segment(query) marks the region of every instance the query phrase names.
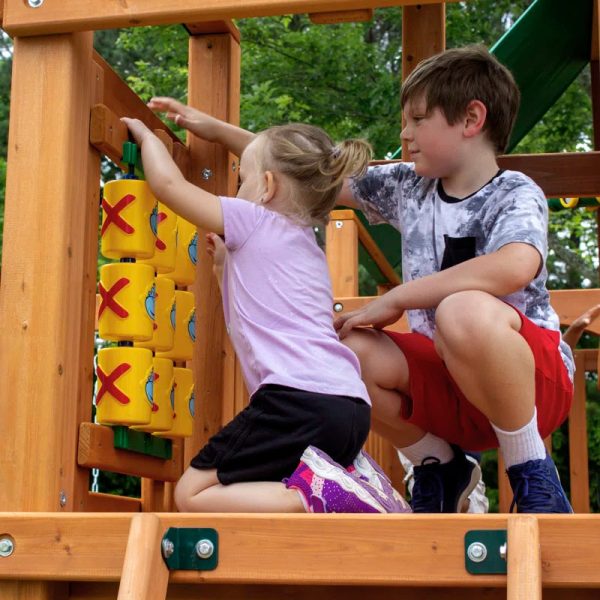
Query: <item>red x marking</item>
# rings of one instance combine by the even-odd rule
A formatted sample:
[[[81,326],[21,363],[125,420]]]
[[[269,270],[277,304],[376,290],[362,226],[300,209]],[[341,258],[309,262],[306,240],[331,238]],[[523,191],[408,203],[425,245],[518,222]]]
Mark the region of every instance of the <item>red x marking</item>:
[[[97,368],[97,375],[100,382],[100,387],[96,399],[96,406],[99,405],[105,393],[109,393],[111,395],[121,404],[128,404],[130,401],[129,397],[119,389],[117,388],[115,383],[117,379],[131,368],[131,365],[127,363],[122,363],[109,374],[104,373],[99,365]]]
[[[115,297],[119,291],[121,291],[126,285],[130,283],[129,279],[122,277],[108,290],[106,290],[101,281],[99,284],[99,290],[101,298],[101,304],[99,308],[98,317],[99,319],[105,309],[109,308],[117,315],[122,318],[125,318],[129,316],[129,312],[121,305],[116,301]]]
[[[130,234],[134,233],[135,229],[120,216],[120,212],[127,206],[133,202],[136,198],[133,194],[127,194],[116,203],[115,206],[111,206],[105,198],[102,199],[102,207],[106,213],[106,217],[102,225],[101,234],[102,237],[110,224],[113,223],[125,233]]]
[[[159,250],[164,251],[166,248],[166,244],[157,236],[156,242],[156,246]],[[167,219],[167,214],[163,212],[159,212],[157,218],[157,226],[162,222]]]

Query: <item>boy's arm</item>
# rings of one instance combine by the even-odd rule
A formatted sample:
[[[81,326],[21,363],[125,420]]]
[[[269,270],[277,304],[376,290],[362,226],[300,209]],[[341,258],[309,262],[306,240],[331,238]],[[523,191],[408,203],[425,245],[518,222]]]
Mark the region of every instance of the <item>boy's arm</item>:
[[[173,98],[165,97],[155,97],[150,100],[148,107],[154,111],[165,112],[168,118],[172,120],[178,125],[188,130],[195,135],[208,141],[222,144],[229,150],[240,157],[247,145],[255,138],[255,134],[202,112],[194,108],[183,104]]]
[[[142,122],[136,119],[122,118],[125,122],[141,149],[145,176],[155,196],[180,216],[197,226],[206,229],[222,234],[224,230],[222,207],[218,197],[190,183],[185,179],[163,144]]]
[[[336,200],[336,204],[356,209],[360,209],[360,206],[357,200],[355,199],[350,186],[350,179],[345,179],[341,190]]]
[[[540,268],[541,256],[533,246],[523,243],[509,243],[495,252],[474,258],[442,271],[402,284],[360,309],[341,316],[334,323],[341,339],[353,328],[371,325],[379,329],[396,322],[405,310],[435,308],[447,296],[461,291],[472,290],[483,291],[497,297],[506,296],[524,287],[533,280]]]

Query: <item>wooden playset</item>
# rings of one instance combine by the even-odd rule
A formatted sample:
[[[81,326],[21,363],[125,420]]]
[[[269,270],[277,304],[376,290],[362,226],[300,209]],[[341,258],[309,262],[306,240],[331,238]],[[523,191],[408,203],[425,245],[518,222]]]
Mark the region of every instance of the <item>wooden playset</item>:
[[[445,4],[431,1],[365,0],[0,0],[0,25],[13,38],[14,50],[0,310],[0,594],[1,600],[165,599],[307,598],[516,599],[597,599],[600,586],[600,516],[590,515],[584,372],[597,370],[597,350],[577,351],[576,397],[569,420],[571,499],[577,515],[506,515],[510,498],[504,478],[500,486],[500,515],[384,515],[175,514],[172,486],[200,445],[247,403],[247,394],[223,324],[218,288],[200,234],[195,279],[189,287],[195,298],[198,337],[190,364],[195,380],[195,422],[192,437],[173,439],[169,459],[116,448],[113,428],[92,423],[93,362],[96,315],[100,163],[102,154],[121,164],[127,132],[119,117],[136,116],[156,130],[188,179],[216,193],[235,194],[239,158],[219,147],[191,137],[184,146],[93,50],[92,31],[107,28],[184,23],[189,32],[189,103],[232,124],[239,121],[240,35],[230,19],[307,12],[316,24],[368,19],[376,7],[403,6],[403,72],[405,77],[420,60],[445,48]],[[591,63],[595,144],[600,150],[599,0],[535,0],[529,11],[529,22],[493,49],[514,68],[525,102],[514,134],[521,137],[543,114],[587,62]],[[359,249],[379,277],[383,288],[400,282],[389,261],[392,243],[366,228],[352,211],[335,211],[325,236],[335,296],[334,313],[354,308],[367,299],[358,297]],[[548,197],[600,197],[600,151],[546,155],[506,155],[501,165],[525,171],[541,185]],[[138,499],[90,492],[91,468],[142,476],[142,496]],[[600,290],[554,292],[552,301],[564,325],[600,299]],[[391,446],[373,435],[367,448],[399,484],[402,476]]]

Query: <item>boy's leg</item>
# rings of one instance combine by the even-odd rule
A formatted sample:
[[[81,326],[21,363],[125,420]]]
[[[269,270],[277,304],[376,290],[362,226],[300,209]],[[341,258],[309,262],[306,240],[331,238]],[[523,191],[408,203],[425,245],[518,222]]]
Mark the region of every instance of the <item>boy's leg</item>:
[[[547,454],[538,427],[536,408],[536,363],[530,341],[522,335],[523,323],[520,315],[510,306],[490,295],[479,291],[469,291],[455,294],[442,301],[436,310],[436,348],[453,379],[469,402],[488,418],[497,437],[508,471],[519,512],[572,512],[558,478],[552,460]]]
[[[411,504],[414,512],[459,512],[465,499],[477,484],[480,477],[480,468],[468,461],[461,450],[442,439],[402,419],[402,403],[411,403],[408,362],[402,350],[390,337],[381,331],[366,328],[353,330],[343,341],[357,354],[361,365],[361,375],[367,387],[372,403],[372,429],[390,441],[416,464]]]

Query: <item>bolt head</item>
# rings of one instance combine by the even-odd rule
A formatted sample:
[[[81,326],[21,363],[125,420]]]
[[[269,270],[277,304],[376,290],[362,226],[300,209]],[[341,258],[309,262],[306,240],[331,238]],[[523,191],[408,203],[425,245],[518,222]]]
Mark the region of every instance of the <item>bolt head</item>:
[[[162,553],[164,558],[166,559],[173,555],[174,551],[174,543],[170,540],[168,538],[164,538],[161,543]]]
[[[338,230],[339,229],[343,227],[343,221],[337,221],[335,222],[335,226]]]
[[[210,540],[206,539],[201,539],[203,540],[198,541],[195,548],[197,556],[202,559],[208,559],[213,555],[214,551],[214,545]]]
[[[204,168],[202,171],[202,177],[204,180],[208,180],[213,175],[212,170],[208,168]]]
[[[8,557],[13,553],[14,549],[14,544],[13,540],[7,537],[2,537],[4,538],[0,538],[0,557]]]
[[[343,304],[338,302],[336,302],[333,307],[334,312],[339,313],[343,311]]]
[[[472,542],[467,549],[467,554],[470,560],[477,563],[484,561],[487,556],[487,548],[483,543],[479,542]]]
[[[41,6],[43,4],[44,0],[28,0],[28,5],[33,8],[37,8]]]
[[[62,507],[66,506],[67,502],[67,498],[66,494],[62,489],[59,495],[59,503],[61,507]]]

